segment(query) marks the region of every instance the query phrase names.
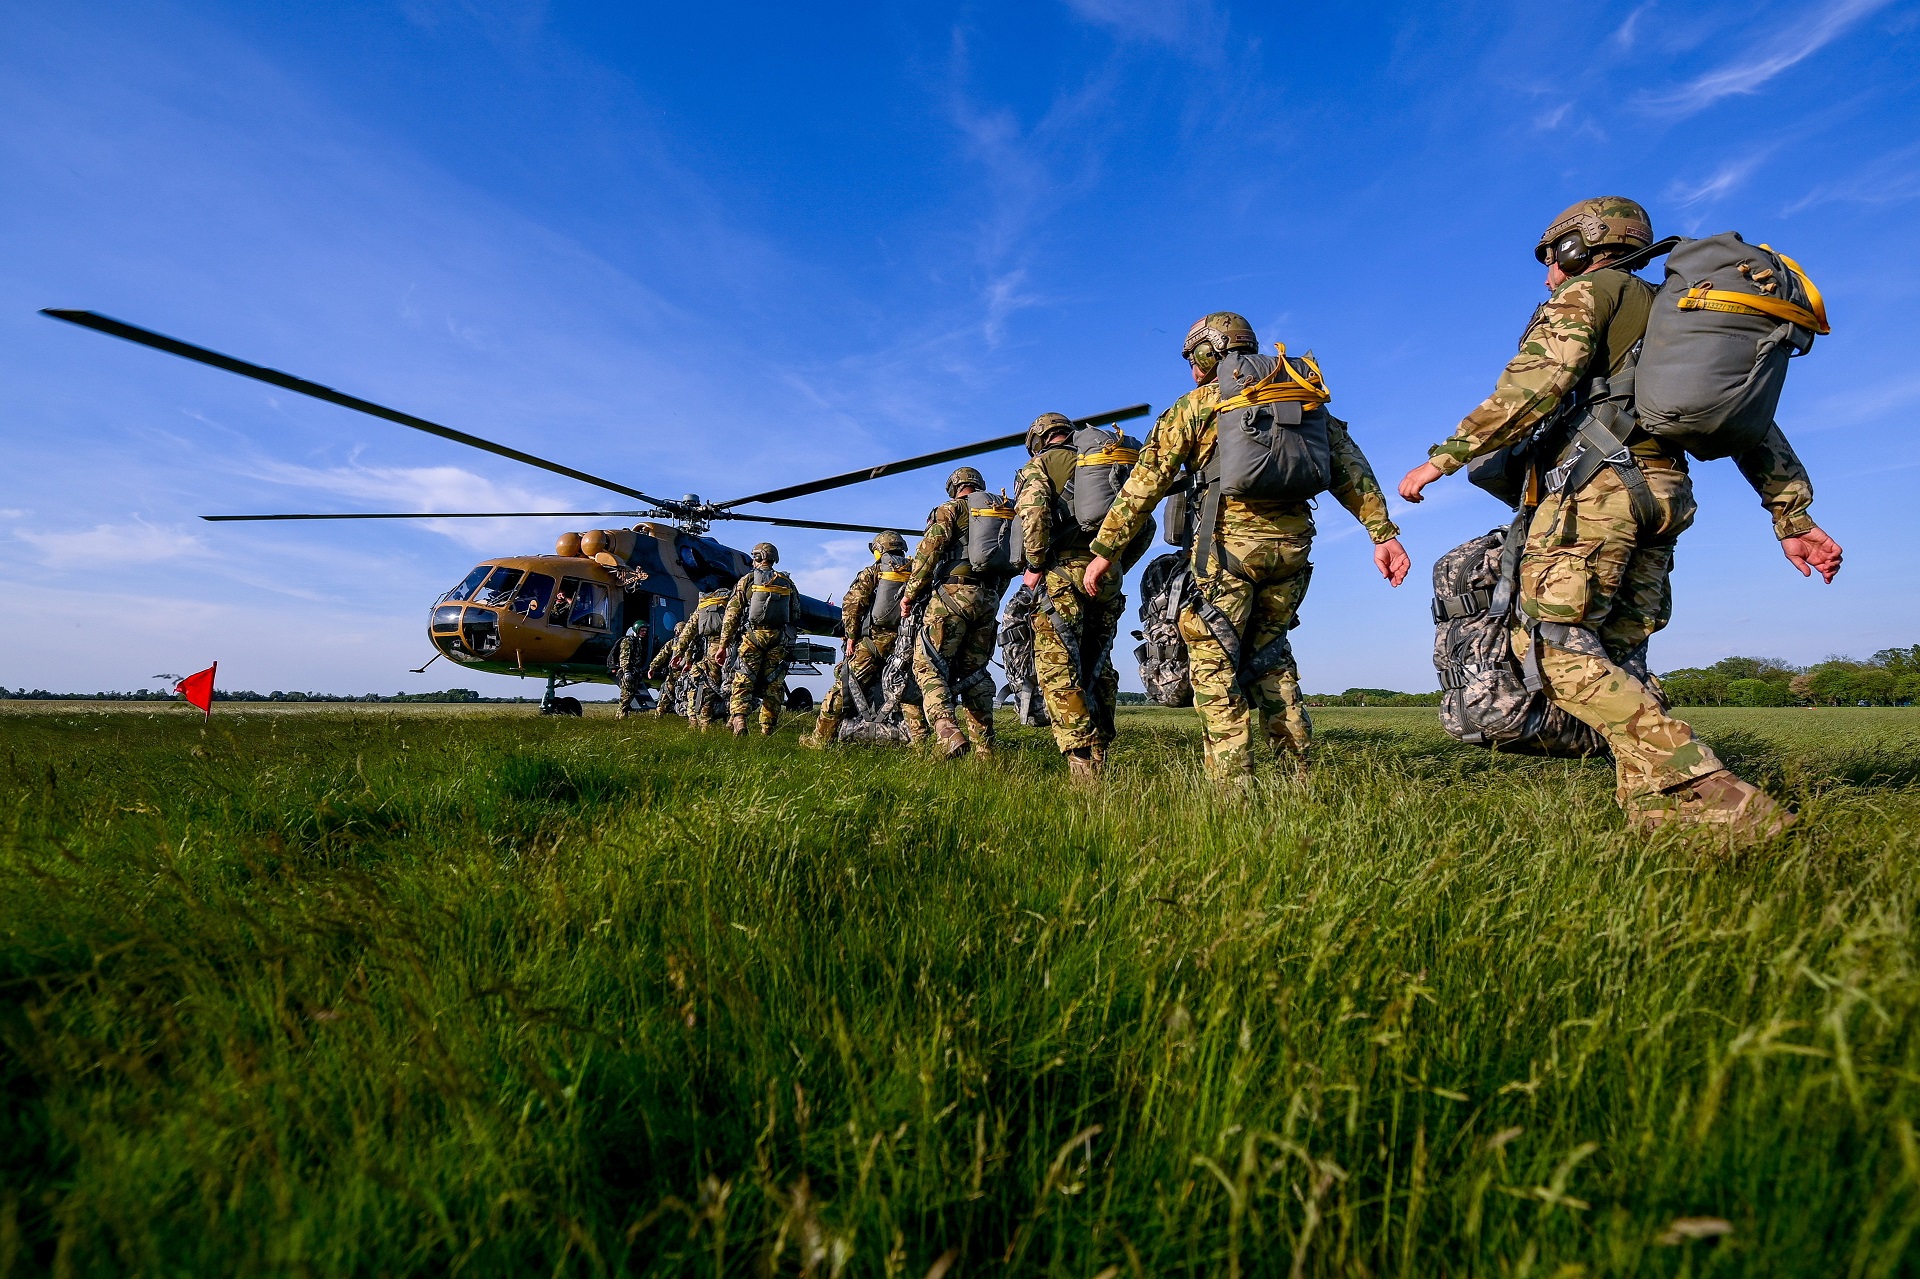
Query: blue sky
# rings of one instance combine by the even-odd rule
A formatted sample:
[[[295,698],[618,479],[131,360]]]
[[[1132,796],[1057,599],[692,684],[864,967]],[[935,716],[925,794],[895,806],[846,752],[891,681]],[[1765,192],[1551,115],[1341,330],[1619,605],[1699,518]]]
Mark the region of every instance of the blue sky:
[[[13,604],[0,683],[72,690],[137,687],[217,659],[231,687],[391,691],[445,686],[444,663],[420,677],[427,603],[484,554],[544,548],[566,524],[208,526],[198,514],[266,510],[597,509],[612,495],[40,318],[42,305],[93,308],[659,492],[728,496],[1020,428],[1037,413],[1168,403],[1189,385],[1177,350],[1188,323],[1214,308],[1245,312],[1265,339],[1318,352],[1343,416],[1389,486],[1486,393],[1542,290],[1530,249],[1545,222],[1576,197],[1623,192],[1648,204],[1660,233],[1737,230],[1796,255],[1825,291],[1836,332],[1793,370],[1780,418],[1817,480],[1816,517],[1849,551],[1835,586],[1803,582],[1780,557],[1761,508],[1728,462],[1695,469],[1703,514],[1680,546],[1676,622],[1654,645],[1659,670],[1746,652],[1803,661],[1920,641],[1920,580],[1906,524],[1920,467],[1920,323],[1910,263],[1920,236],[1920,3],[1264,6],[1117,0],[961,6],[667,6],[455,0],[280,5],[96,1],[85,5],[5,3],[0,63],[0,388],[0,587]],[[1395,592],[1376,579],[1357,525],[1327,502],[1297,646],[1308,689],[1433,686],[1425,572],[1436,555],[1501,520],[1492,500],[1451,479],[1402,519],[1416,576]],[[787,503],[783,514],[914,523],[939,495],[936,471]],[[785,531],[785,562],[810,591],[838,593],[864,556],[863,539]],[[1017,455],[985,459],[990,482],[1010,484]]]

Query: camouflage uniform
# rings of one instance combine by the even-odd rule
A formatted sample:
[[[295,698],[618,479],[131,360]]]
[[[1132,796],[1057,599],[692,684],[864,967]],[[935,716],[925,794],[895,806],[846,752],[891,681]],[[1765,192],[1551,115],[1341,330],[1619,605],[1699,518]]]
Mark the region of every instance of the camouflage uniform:
[[[716,649],[723,654],[739,644],[730,691],[729,716],[738,725],[751,715],[756,698],[759,702],[760,731],[766,736],[775,732],[784,703],[793,627],[746,627],[746,617],[755,588],[789,591],[789,608],[798,609],[798,590],[786,573],[773,569],[766,583],[756,583],[756,571],[750,571],[735,584]]]
[[[1311,725],[1300,695],[1296,663],[1286,642],[1311,578],[1310,549],[1315,526],[1306,502],[1247,500],[1223,495],[1218,516],[1218,547],[1203,575],[1196,568],[1195,585],[1238,636],[1241,653],[1258,654],[1274,645],[1282,650],[1276,662],[1243,690],[1233,659],[1190,595],[1180,610],[1179,627],[1188,649],[1195,708],[1203,723],[1206,769],[1216,781],[1231,783],[1252,775],[1252,712],[1257,712],[1275,751],[1303,756],[1309,745]],[[1092,553],[1115,561],[1183,471],[1197,477],[1212,463],[1216,447],[1215,408],[1221,396],[1211,381],[1181,397],[1161,415],[1144,444],[1136,466],[1092,543]],[[1376,545],[1397,538],[1380,485],[1343,421],[1329,417],[1333,497],[1362,524]]]
[[[660,681],[660,693],[653,712],[659,718],[678,712],[679,677],[673,666],[674,654],[689,623],[683,620],[676,625],[670,637],[655,654],[646,672],[649,681]]]
[[[1091,537],[1062,505],[1060,495],[1074,475],[1078,455],[1073,447],[1064,444],[1033,456],[1016,477],[1016,502],[1027,568],[1043,575],[1037,591],[1045,594],[1033,616],[1035,670],[1059,750],[1064,754],[1082,753],[1097,760],[1114,738],[1118,679],[1110,654],[1126,605],[1119,571],[1104,576],[1097,596],[1084,594],[1083,573],[1093,556]]]
[[[835,672],[834,682],[826,697],[813,735],[817,742],[833,742],[839,725],[850,711],[850,700],[843,683],[848,679],[863,687],[876,683],[897,639],[898,615],[890,619],[877,616],[869,619],[881,568],[877,563],[860,569],[850,585],[842,601],[842,631],[845,641],[845,655]]]
[[[1631,810],[1725,767],[1686,723],[1669,715],[1657,683],[1644,683],[1623,668],[1670,619],[1674,541],[1692,523],[1696,510],[1685,452],[1676,446],[1637,431],[1627,440],[1653,498],[1659,521],[1650,529],[1638,526],[1623,479],[1605,467],[1577,494],[1545,495],[1532,515],[1520,571],[1520,605],[1525,618],[1512,632],[1515,654],[1527,656],[1533,624],[1547,624],[1539,657],[1543,681],[1554,703],[1603,734],[1616,759],[1619,801]],[[1446,475],[1479,457],[1524,440],[1584,380],[1620,371],[1644,333],[1654,289],[1636,276],[1603,267],[1568,279],[1537,309],[1493,393],[1429,454],[1432,464]],[[1761,443],[1735,460],[1761,498],[1780,539],[1797,536],[1815,527],[1807,513],[1814,494],[1807,473],[1777,425]]]
[[[721,703],[716,680],[709,667],[709,659],[721,650],[701,634],[694,619],[689,617],[673,647],[669,669],[677,673],[677,703],[691,726],[702,730],[720,720]]]
[[[642,622],[626,632],[616,642],[610,657],[609,667],[618,682],[619,700],[616,714],[619,719],[629,716],[632,701],[645,686],[647,655],[648,627]]]
[[[993,717],[994,683],[986,668],[996,648],[999,602],[1008,581],[1003,575],[982,575],[974,570],[967,558],[969,511],[966,499],[954,497],[933,509],[915,552],[913,573],[905,589],[906,600],[916,602],[932,593],[925,607],[919,646],[913,655],[913,670],[930,720],[952,719],[958,689],[968,736],[977,752],[991,755],[994,738]],[[939,655],[938,666],[927,652],[929,646]]]

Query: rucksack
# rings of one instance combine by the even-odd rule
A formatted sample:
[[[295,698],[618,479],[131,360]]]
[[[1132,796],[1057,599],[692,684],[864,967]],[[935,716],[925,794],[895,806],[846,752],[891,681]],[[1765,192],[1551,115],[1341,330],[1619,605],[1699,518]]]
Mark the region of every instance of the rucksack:
[[[1003,613],[998,637],[1001,663],[1007,677],[1006,692],[1014,698],[1021,723],[1033,727],[1045,727],[1051,723],[1037,678],[1033,617],[1039,605],[1035,592],[1023,583],[1012,594]]]
[[[1091,533],[1097,531],[1131,473],[1141,447],[1139,442],[1118,429],[1088,426],[1075,433],[1071,444],[1077,453],[1073,475],[1061,497],[1063,504],[1083,532]]]
[[[1142,642],[1134,649],[1144,690],[1152,701],[1161,705],[1179,707],[1190,706],[1194,700],[1188,662],[1188,652],[1178,626],[1181,598],[1190,576],[1185,552],[1163,554],[1147,564],[1141,579],[1142,600],[1137,612],[1143,626],[1131,634]]]
[[[905,585],[911,577],[911,561],[898,553],[885,553],[878,560],[874,595],[865,620],[868,631],[897,629],[900,621],[900,604]],[[848,635],[847,639],[850,644],[856,638]]]
[[[1330,398],[1313,357],[1288,358],[1281,344],[1276,358],[1238,351],[1221,357],[1217,373],[1220,401],[1216,411],[1216,466],[1223,496],[1264,501],[1304,501],[1328,489],[1332,479],[1332,466],[1328,419],[1324,406]]]
[[[1672,439],[1702,461],[1733,455],[1758,444],[1772,426],[1790,358],[1810,351],[1816,335],[1829,333],[1823,298],[1795,261],[1765,245],[1748,245],[1736,231],[1680,242],[1667,253],[1665,281],[1654,300],[1636,369],[1634,395],[1639,427],[1650,435]]]
[[[756,569],[752,571],[747,610],[748,624],[755,628],[784,629],[791,625],[795,613],[794,602],[795,591],[786,575],[776,570]]]
[[[1497,528],[1446,553],[1434,564],[1432,613],[1436,626],[1434,661],[1442,689],[1440,717],[1444,731],[1458,740],[1502,750],[1575,758],[1605,752],[1605,742],[1589,727],[1552,703],[1541,689],[1531,689],[1510,640],[1524,527],[1518,518],[1511,527]]]
[[[709,639],[719,638],[723,630],[725,613],[732,593],[725,589],[703,595],[699,599],[694,618],[698,634]]]
[[[1004,575],[1014,570],[1014,543],[1015,507],[1005,496],[977,489],[966,497],[969,514],[966,556],[976,573]]]

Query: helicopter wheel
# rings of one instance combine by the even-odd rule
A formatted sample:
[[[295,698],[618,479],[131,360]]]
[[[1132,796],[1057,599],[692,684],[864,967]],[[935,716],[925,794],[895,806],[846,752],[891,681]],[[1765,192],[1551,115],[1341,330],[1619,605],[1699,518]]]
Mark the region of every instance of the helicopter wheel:
[[[543,714],[577,717],[583,716],[583,708],[579,699],[570,696],[553,698],[549,707],[543,708]]]
[[[804,687],[796,687],[789,690],[785,699],[785,705],[787,710],[799,713],[810,711],[814,708],[815,703],[813,695],[810,690]]]

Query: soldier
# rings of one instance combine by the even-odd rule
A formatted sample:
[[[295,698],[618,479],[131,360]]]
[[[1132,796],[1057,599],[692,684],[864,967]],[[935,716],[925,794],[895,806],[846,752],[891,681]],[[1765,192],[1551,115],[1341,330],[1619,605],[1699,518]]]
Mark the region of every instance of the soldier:
[[[1110,653],[1126,606],[1119,573],[1102,579],[1098,593],[1083,592],[1084,571],[1093,557],[1090,535],[1063,503],[1080,459],[1071,444],[1074,424],[1061,413],[1046,413],[1035,419],[1025,439],[1030,459],[1016,477],[1016,503],[1024,546],[1024,583],[1038,603],[1033,615],[1034,667],[1057,743],[1075,780],[1090,780],[1100,771],[1114,734],[1114,712],[1119,680]]]
[[[1696,512],[1685,450],[1634,428],[1624,442],[1630,455],[1625,467],[1603,466],[1576,492],[1549,490],[1570,478],[1560,470],[1578,411],[1551,425],[1529,453],[1529,499],[1541,498],[1531,518],[1519,573],[1521,614],[1512,633],[1513,650],[1525,660],[1533,648],[1528,631],[1538,629],[1538,673],[1551,701],[1604,736],[1616,760],[1618,800],[1634,824],[1651,827],[1665,821],[1721,825],[1741,836],[1764,837],[1785,829],[1793,818],[1757,788],[1735,777],[1686,723],[1670,716],[1656,683],[1641,681],[1622,664],[1638,665],[1649,637],[1670,621],[1674,543]],[[1580,201],[1555,220],[1536,246],[1550,296],[1533,314],[1520,345],[1489,397],[1401,481],[1399,492],[1408,502],[1420,502],[1424,487],[1478,458],[1526,440],[1585,380],[1618,374],[1633,360],[1646,326],[1655,289],[1629,272],[1608,265],[1653,242],[1651,222],[1642,206],[1622,197]],[[1761,443],[1735,460],[1770,515],[1785,556],[1805,576],[1815,569],[1829,583],[1841,566],[1842,550],[1807,514],[1813,497],[1810,477],[1776,425]],[[1637,479],[1647,520],[1636,518],[1629,478]]]
[[[934,508],[915,552],[914,567],[900,607],[904,619],[926,599],[919,648],[913,655],[913,669],[931,730],[943,759],[954,759],[967,751],[969,736],[978,755],[991,758],[994,744],[993,708],[994,684],[987,666],[996,645],[998,604],[1011,573],[976,570],[969,556],[969,495],[985,491],[985,479],[972,467],[957,468],[945,485],[949,500]],[[954,719],[957,700],[967,721],[963,736]]]
[[[859,570],[843,598],[842,612],[845,652],[812,734],[801,737],[802,746],[818,749],[832,744],[850,705],[847,682],[863,687],[876,683],[894,647],[901,619],[897,601],[910,574],[906,567],[904,538],[898,532],[882,531],[868,544],[876,562]]]
[[[688,619],[680,638],[675,645],[669,668],[678,672],[678,699],[691,727],[701,732],[719,721],[723,697],[720,678],[712,673],[711,660],[717,656],[724,665],[724,652],[717,643],[732,589],[723,586],[715,590],[701,592],[694,616]]]
[[[645,620],[637,618],[616,643],[610,655],[609,669],[618,681],[619,701],[616,717],[623,719],[630,715],[633,701],[643,687],[647,671],[647,641],[649,629]]]
[[[1180,608],[1179,629],[1188,648],[1195,707],[1202,720],[1206,768],[1216,783],[1232,787],[1250,781],[1253,769],[1251,712],[1258,712],[1274,750],[1304,768],[1311,727],[1299,692],[1298,675],[1288,636],[1308,586],[1314,524],[1306,500],[1267,500],[1208,493],[1214,529],[1200,528],[1193,539],[1192,581]],[[1083,585],[1087,597],[1098,597],[1106,573],[1183,471],[1202,486],[1217,469],[1218,366],[1229,353],[1258,350],[1249,322],[1235,313],[1212,313],[1191,327],[1183,348],[1196,387],[1161,414],[1141,451],[1137,464],[1091,544]],[[1411,567],[1371,467],[1341,420],[1326,417],[1331,493],[1366,529],[1374,544],[1374,565],[1397,588]]]
[[[679,712],[679,673],[674,664],[674,655],[689,624],[688,620],[676,623],[669,640],[659,648],[647,670],[648,681],[659,681],[659,695],[653,713],[660,718]]]
[[[717,683],[723,673],[725,654],[738,641],[739,648],[729,699],[729,726],[736,737],[745,736],[755,700],[759,701],[760,732],[770,736],[776,729],[785,698],[788,663],[798,617],[799,592],[789,576],[775,568],[779,554],[773,543],[757,543],[751,551],[752,569],[738,580],[729,601],[721,635],[709,664]]]

